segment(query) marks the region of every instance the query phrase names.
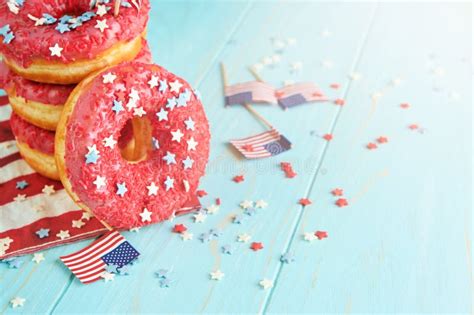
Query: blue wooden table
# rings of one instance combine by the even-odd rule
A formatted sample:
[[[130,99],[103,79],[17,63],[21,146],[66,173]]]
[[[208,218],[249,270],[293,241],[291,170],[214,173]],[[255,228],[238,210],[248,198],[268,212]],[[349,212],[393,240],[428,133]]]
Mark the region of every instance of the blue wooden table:
[[[201,91],[211,127],[212,141],[210,162],[201,186],[209,193],[201,202],[208,207],[219,197],[222,202],[219,212],[208,216],[204,223],[193,223],[191,215],[124,234],[143,254],[128,276],[116,277],[115,281],[81,285],[58,260],[59,256],[83,248],[90,240],[44,251],[46,260],[36,265],[29,255],[20,269],[10,269],[0,263],[1,313],[87,313],[126,312],[185,313],[330,312],[339,313],[362,312],[435,312],[472,313],[473,283],[472,235],[472,139],[471,4],[360,3],[267,1],[157,1],[153,3],[148,34],[155,62],[182,76]],[[339,106],[330,102],[309,104],[283,111],[277,107],[256,105],[256,109],[293,142],[293,149],[276,157],[257,161],[241,160],[228,146],[228,140],[259,133],[265,128],[241,106],[224,108],[219,62],[225,62],[231,84],[253,79],[247,68],[257,64],[263,79],[277,86],[289,81],[312,81],[317,83],[331,99],[343,98],[346,105]],[[266,200],[269,205],[241,224],[232,224],[232,216],[243,213],[239,202],[247,200]],[[257,253],[235,239],[242,233],[246,233],[265,247]],[[186,242],[170,230],[175,223],[184,223],[195,238]],[[154,273],[161,268],[172,269],[170,286],[162,289]],[[202,244],[197,237],[212,228],[221,229],[221,237]],[[278,164],[283,161],[291,162],[298,175],[292,179],[286,179]],[[335,206],[334,188],[342,188],[349,205],[342,208]],[[308,242],[303,239],[304,232],[327,231],[328,238]],[[380,136],[388,137],[388,142],[371,151],[365,146]],[[27,299],[23,307],[12,309],[8,303],[15,295]],[[280,262],[280,255],[291,252],[296,260],[288,265]],[[219,269],[226,275],[219,281],[210,280],[209,273]],[[274,286],[265,290],[258,283],[263,279],[271,280]],[[300,198],[309,198],[313,203],[305,208],[297,203]],[[221,247],[229,243],[233,250],[231,256],[222,252]],[[232,181],[232,176],[245,175],[245,181],[238,184]],[[334,136],[330,142],[321,137],[328,133]],[[333,83],[341,84],[339,89],[330,88]],[[418,124],[418,129],[410,130],[410,124]],[[409,102],[409,109],[399,106]]]

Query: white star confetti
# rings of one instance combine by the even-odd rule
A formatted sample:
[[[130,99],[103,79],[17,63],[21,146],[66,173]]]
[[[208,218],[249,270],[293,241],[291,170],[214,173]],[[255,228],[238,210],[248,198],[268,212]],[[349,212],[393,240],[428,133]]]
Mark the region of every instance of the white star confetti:
[[[194,215],[193,216],[195,220],[194,222],[197,223],[203,223],[207,217],[204,213],[200,212]]]
[[[169,83],[170,89],[171,92],[175,92],[175,93],[179,94],[179,92],[181,88],[184,85],[182,84],[177,80],[173,81],[175,82],[171,82]]]
[[[181,139],[184,135],[180,130],[180,129],[175,130],[177,131],[171,131],[172,137],[172,141],[176,141],[176,142],[180,143]]]
[[[99,189],[104,186],[106,185],[105,178],[106,177],[99,176],[98,175],[93,183],[96,187],[98,189]],[[84,212],[83,215],[84,217],[84,213],[88,213],[89,212]]]
[[[154,182],[151,182],[150,185],[147,186],[148,192],[148,196],[155,195],[156,197],[159,188],[160,187],[156,186]]]
[[[18,194],[15,198],[14,196],[14,201],[19,202],[25,201],[26,199],[26,194]]]
[[[238,242],[241,242],[246,243],[250,241],[251,237],[251,236],[245,233],[241,234],[239,234],[237,238]]]
[[[106,14],[107,14],[107,10],[105,9],[108,8],[104,5],[98,5],[97,8],[96,15],[100,16],[101,17]]]
[[[195,128],[195,123],[190,116],[189,118],[188,116],[188,119],[184,121],[187,130],[194,130]]]
[[[207,214],[214,214],[218,212],[220,207],[218,205],[214,204],[211,205],[206,208],[207,212]]]
[[[185,232],[181,233],[181,237],[183,241],[185,241],[192,240],[193,238],[193,234],[188,232],[189,231],[183,231]]]
[[[198,143],[198,142],[195,141],[193,137],[191,137],[187,142],[188,147],[188,151],[193,150],[195,150]]]
[[[110,135],[110,136],[103,139],[103,143],[105,147],[112,148],[117,144],[117,142],[114,138],[113,140],[113,135]]]
[[[151,212],[146,208],[144,208],[142,213],[139,214],[141,218],[141,221],[144,222],[151,222],[151,216],[152,212]]]
[[[93,216],[90,212],[86,211],[85,210],[82,214],[81,220],[88,220],[86,221],[91,220],[89,219],[93,217]]]
[[[244,209],[248,209],[253,207],[253,202],[249,200],[245,200],[240,203],[240,207]]]
[[[85,223],[81,220],[72,220],[72,227],[74,228],[78,228],[78,229],[82,228],[83,225],[84,227]]]
[[[257,202],[256,200],[255,206],[256,208],[260,208],[263,209],[267,207],[268,205],[268,203],[266,201],[262,200],[258,200]]]
[[[18,297],[16,297],[9,301],[11,302],[10,303],[12,308],[23,307],[24,304],[26,300],[25,298]]]
[[[35,253],[33,256],[32,261],[36,263],[37,264],[38,264],[43,261],[45,260],[45,258],[43,254],[44,253]]]
[[[135,108],[133,114],[134,116],[138,116],[141,117],[145,115],[146,115],[146,113],[143,108],[144,107],[137,107],[139,108]]]
[[[316,235],[315,237],[314,233],[309,232],[305,232],[304,235],[304,240],[309,241],[307,242],[311,242],[315,240],[316,240]]]
[[[50,47],[49,46],[50,53],[51,51],[51,56],[54,56],[61,57],[62,54],[61,53],[63,49],[64,48],[62,48],[56,43],[54,46]]]
[[[105,84],[109,83],[113,83],[116,78],[116,75],[112,73],[107,73],[102,76],[103,78],[103,83]]]
[[[273,287],[273,282],[271,280],[267,279],[264,279],[260,281],[259,284],[264,290],[268,289],[272,287]]]
[[[115,274],[104,271],[104,272],[99,276],[103,278],[105,282],[114,281],[115,275]]]
[[[56,237],[60,238],[62,240],[66,239],[70,237],[69,231],[67,230],[60,230],[60,232],[56,234]]]
[[[49,196],[50,195],[54,194],[56,192],[53,185],[45,185],[42,190],[43,193]]]
[[[166,120],[167,122],[168,118],[168,112],[162,108],[161,108],[159,112],[156,113],[158,114],[156,114],[159,120],[159,121]]]
[[[152,75],[151,79],[147,82],[150,87],[150,88],[154,89],[152,88],[159,86],[159,82],[158,84],[159,78],[157,76],[153,75]]]
[[[224,277],[224,273],[220,270],[216,270],[216,271],[210,273],[211,280],[214,280],[219,281]]]
[[[108,28],[107,22],[104,18],[103,20],[96,20],[97,24],[96,23],[95,28],[99,29],[103,34],[104,30]]]

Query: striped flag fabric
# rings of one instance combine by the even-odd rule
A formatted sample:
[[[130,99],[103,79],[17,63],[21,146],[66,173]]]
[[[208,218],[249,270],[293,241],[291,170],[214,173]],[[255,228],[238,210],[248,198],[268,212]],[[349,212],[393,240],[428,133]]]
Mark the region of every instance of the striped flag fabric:
[[[225,87],[224,91],[225,95],[225,105],[231,105],[249,103],[267,103],[276,104],[277,100],[275,96],[275,89],[270,85],[266,83],[258,81],[252,81],[248,82],[245,82]]]
[[[61,183],[44,177],[37,173],[21,158],[9,125],[11,110],[6,96],[0,96],[0,219],[0,259],[32,253],[52,247],[95,237],[108,231],[106,227],[101,224],[99,220],[79,208],[68,195]],[[176,216],[194,211],[201,207],[198,197],[193,195],[183,207],[177,211]]]
[[[231,140],[230,142],[245,158],[250,159],[264,158],[276,155],[291,149],[291,142],[285,137],[279,133],[276,129],[272,128],[270,130],[256,135],[241,139]]]
[[[138,257],[139,253],[118,231],[111,231],[101,237],[91,244],[78,252],[65,256],[60,257],[61,261],[65,264],[82,283],[87,284],[99,280],[106,270],[107,266],[111,266],[114,268],[120,268],[130,263]]]
[[[327,101],[328,99],[318,87],[314,83],[308,82],[304,82],[286,86],[277,90],[276,90],[275,94],[278,100],[278,104],[284,109],[292,107],[306,103],[316,101]]]

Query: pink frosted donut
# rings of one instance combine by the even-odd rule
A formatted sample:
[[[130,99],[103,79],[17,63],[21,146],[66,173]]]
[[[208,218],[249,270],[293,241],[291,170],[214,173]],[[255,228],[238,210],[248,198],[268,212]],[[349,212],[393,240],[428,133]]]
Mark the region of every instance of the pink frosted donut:
[[[100,73],[86,79],[77,86],[66,104],[59,123],[55,141],[56,148],[55,156],[62,183],[75,201],[83,208],[91,211],[100,219],[117,228],[128,228],[165,220],[178,210],[196,189],[200,178],[204,173],[209,153],[209,131],[208,122],[198,95],[187,82],[159,66],[132,62],[109,68]],[[129,120],[142,131],[135,135],[135,146],[143,148],[143,155],[136,161],[129,161],[123,158],[115,145],[122,129]]]
[[[141,38],[145,32],[150,6],[149,0],[133,1],[122,1],[118,17],[114,15],[114,1],[101,1],[96,5],[92,5],[90,0],[10,0],[0,2],[0,52],[4,57],[6,63],[12,70],[28,79],[44,83],[67,84],[78,83],[89,74],[105,67],[134,59],[141,49]]]
[[[9,97],[9,101],[14,111],[24,119],[30,123],[42,128],[49,130],[55,130],[64,104],[76,85],[65,85],[40,83],[26,79],[10,70],[3,62],[0,62],[0,87],[6,90]],[[146,63],[151,63],[151,53],[146,40],[142,38],[142,49],[134,60]]]

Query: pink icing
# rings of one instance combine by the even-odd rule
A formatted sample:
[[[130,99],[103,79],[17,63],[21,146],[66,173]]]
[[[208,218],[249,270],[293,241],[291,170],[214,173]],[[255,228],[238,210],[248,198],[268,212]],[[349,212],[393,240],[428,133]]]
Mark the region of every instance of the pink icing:
[[[24,120],[14,113],[12,113],[10,120],[10,125],[13,133],[18,141],[28,144],[31,148],[39,151],[46,154],[50,155],[54,155],[54,144],[55,132],[46,130],[35,126],[31,124]]]
[[[209,126],[201,103],[187,82],[158,66],[139,63],[125,63],[108,70],[97,76],[89,86],[81,94],[72,112],[66,129],[65,152],[65,160],[66,172],[73,189],[83,203],[89,207],[98,218],[116,227],[125,228],[142,225],[167,219],[175,210],[180,208],[196,189],[200,178],[204,173],[209,153]],[[111,148],[104,146],[104,138],[111,136],[116,140],[128,120],[134,117],[134,110],[128,110],[126,106],[130,99],[129,95],[132,88],[138,92],[140,98],[136,103],[136,108],[143,108],[152,126],[152,136],[159,141],[159,149],[151,150],[145,160],[137,163],[130,163],[123,159],[117,146]],[[190,98],[186,106],[176,107],[171,110],[166,107],[168,99],[178,96],[189,89]],[[168,82],[166,91],[160,93],[159,86],[151,88],[148,83],[153,75]],[[97,149],[100,156],[95,163],[86,164],[86,155],[93,144]],[[117,113],[112,110],[113,101],[117,99],[122,100],[124,109]],[[167,164],[162,158],[169,152],[176,155],[176,164]],[[157,195],[149,196],[147,187],[153,181],[159,188]],[[143,221],[140,215],[145,207],[151,212],[151,222]],[[125,183],[128,190],[122,197],[117,194],[118,183]],[[113,83],[103,83],[103,75],[111,73],[117,76]],[[106,185],[99,188],[93,183],[98,176],[105,176]],[[156,114],[162,109],[168,110],[168,120],[159,120]],[[183,84],[178,93],[171,91],[170,83],[176,81]],[[175,133],[178,129],[184,134],[179,142],[172,140],[171,130]],[[164,183],[168,176],[174,179],[174,187],[167,191]],[[191,168],[185,169],[183,162],[188,156],[195,162]],[[194,130],[188,129],[184,122],[190,118],[195,122]],[[192,138],[198,143],[195,150],[189,149],[188,141]],[[189,181],[189,189],[187,193],[182,180]]]
[[[66,14],[77,16],[87,11],[97,11],[89,9],[90,0],[44,0],[40,1],[25,1],[18,14],[11,13],[5,1],[0,2],[0,27],[8,24],[15,37],[8,45],[0,41],[0,53],[26,67],[35,59],[66,63],[81,60],[93,59],[96,55],[104,51],[119,41],[129,41],[140,35],[146,28],[150,6],[149,0],[141,0],[140,10],[134,7],[129,8],[121,7],[120,13],[116,18],[113,14],[113,1],[105,5],[111,8],[103,17],[96,16],[77,28],[62,34],[55,30],[57,24],[35,26],[35,22],[29,18],[28,14],[37,17],[41,17],[43,13],[48,13],[57,19]],[[50,47],[54,47],[56,43],[63,49],[60,57],[51,55]],[[102,33],[96,26],[98,20],[106,20],[108,27]]]

